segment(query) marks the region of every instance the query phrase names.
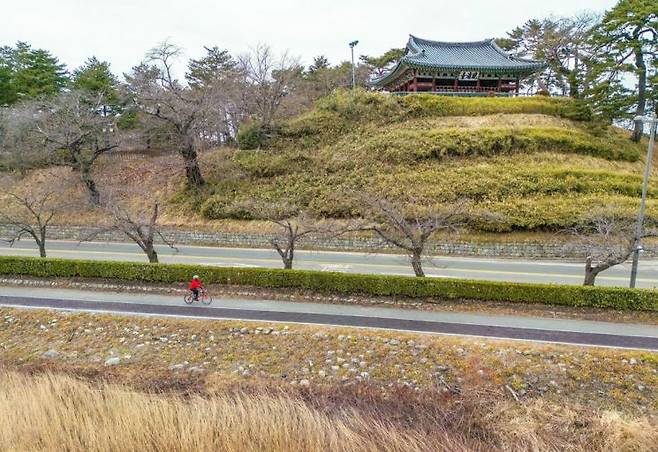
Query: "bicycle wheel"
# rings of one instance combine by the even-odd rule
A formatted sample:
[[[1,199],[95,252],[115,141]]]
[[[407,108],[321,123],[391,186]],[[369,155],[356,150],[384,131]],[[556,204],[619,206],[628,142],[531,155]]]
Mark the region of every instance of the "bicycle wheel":
[[[192,294],[188,294],[184,296],[184,302],[189,305],[190,304],[192,304],[194,300],[194,298]]]
[[[201,297],[201,301],[204,305],[208,305],[212,303],[212,297],[210,294],[206,293],[204,293]]]

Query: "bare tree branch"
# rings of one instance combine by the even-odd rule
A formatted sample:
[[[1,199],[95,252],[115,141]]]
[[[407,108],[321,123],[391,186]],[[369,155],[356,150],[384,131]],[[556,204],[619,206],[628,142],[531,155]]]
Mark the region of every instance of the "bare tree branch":
[[[6,194],[7,202],[2,202],[2,208],[0,208],[0,224],[7,226],[13,230],[8,238],[4,240],[11,246],[28,234],[36,243],[41,257],[46,257],[46,246],[47,232],[57,212],[63,211],[64,205],[55,201],[54,191],[47,191],[43,193],[31,193],[27,195],[23,195],[11,192]]]
[[[386,243],[405,251],[409,257],[413,269],[416,276],[421,277],[425,276],[422,265],[422,261],[427,245],[437,231],[451,231],[457,233],[465,224],[465,204],[462,202],[439,209],[421,208],[410,205],[405,208],[401,205],[371,194],[362,194],[357,197],[362,201],[364,216],[372,220],[371,224],[360,229],[374,232]]]

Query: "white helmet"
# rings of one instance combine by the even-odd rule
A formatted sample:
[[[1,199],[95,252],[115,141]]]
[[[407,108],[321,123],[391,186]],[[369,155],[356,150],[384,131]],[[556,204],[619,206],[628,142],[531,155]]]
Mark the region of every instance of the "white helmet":
[[[199,276],[197,275],[193,275],[193,277],[192,278],[196,280],[197,279],[199,279]]]

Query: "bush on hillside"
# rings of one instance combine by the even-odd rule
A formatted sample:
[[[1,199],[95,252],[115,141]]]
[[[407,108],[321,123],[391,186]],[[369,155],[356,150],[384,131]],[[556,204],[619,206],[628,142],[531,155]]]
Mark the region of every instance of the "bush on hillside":
[[[488,128],[484,127],[475,129],[453,128],[443,128],[420,130],[410,130],[398,128],[368,137],[355,144],[356,149],[361,148],[361,158],[371,155],[391,163],[399,163],[430,158],[485,156],[492,156],[517,153],[531,153],[545,151],[583,154],[612,160],[637,161],[640,157],[639,149],[630,142],[611,141],[590,135],[582,131],[548,127],[505,128],[501,127]]]
[[[248,122],[241,125],[237,135],[238,149],[259,149],[265,145],[268,137],[268,133],[265,127],[260,122]]]

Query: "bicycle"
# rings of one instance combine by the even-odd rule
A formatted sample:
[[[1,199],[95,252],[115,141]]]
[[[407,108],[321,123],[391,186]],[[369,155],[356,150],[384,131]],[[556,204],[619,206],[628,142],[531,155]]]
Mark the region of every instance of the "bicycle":
[[[211,295],[204,289],[199,290],[198,301],[205,305],[210,305],[213,299]],[[189,293],[184,296],[184,302],[189,305],[193,304],[195,300],[194,299],[194,293]]]

